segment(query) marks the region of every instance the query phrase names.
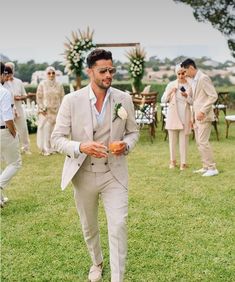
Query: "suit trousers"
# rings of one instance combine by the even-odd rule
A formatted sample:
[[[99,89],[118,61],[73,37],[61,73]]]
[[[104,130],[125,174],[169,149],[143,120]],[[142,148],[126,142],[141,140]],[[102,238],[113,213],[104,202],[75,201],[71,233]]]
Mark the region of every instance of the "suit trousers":
[[[189,135],[187,135],[185,134],[185,130],[168,130],[169,142],[170,155],[170,159],[171,161],[175,161],[176,159],[176,153],[177,139],[179,143],[180,162],[182,164],[186,164],[187,162],[187,155],[189,139]]]
[[[26,120],[22,106],[20,106],[20,111],[18,111],[16,112],[20,115],[16,117],[14,121],[15,123],[16,128],[19,135],[20,140],[23,152],[24,151],[28,151],[30,150],[30,146],[29,135]]]
[[[195,136],[198,149],[201,157],[202,163],[204,168],[209,169],[215,169],[216,167],[215,161],[214,161],[212,149],[210,145],[209,141],[211,130],[211,120],[210,122],[206,122],[202,123],[196,122],[194,126]]]
[[[14,138],[8,129],[0,129],[0,147],[1,169],[3,160],[6,164],[5,168],[2,172],[0,176],[0,187],[4,189],[10,181],[20,168],[22,163],[21,161],[21,157],[19,147],[19,139],[18,135]]]
[[[104,172],[95,172],[87,171],[81,168],[77,173],[73,179],[75,203],[79,214],[84,236],[92,261],[94,265],[99,265],[103,260],[102,252],[100,244],[100,240],[98,222],[98,209],[99,197],[103,202],[107,219],[108,227],[109,246],[111,273],[111,282],[119,282],[123,281],[127,251],[127,226],[128,204],[128,190],[120,184],[113,176],[110,171]]]

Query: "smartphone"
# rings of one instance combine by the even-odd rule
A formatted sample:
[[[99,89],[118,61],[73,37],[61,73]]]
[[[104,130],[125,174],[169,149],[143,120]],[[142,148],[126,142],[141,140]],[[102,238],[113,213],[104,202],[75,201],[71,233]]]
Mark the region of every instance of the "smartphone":
[[[185,92],[186,90],[183,85],[180,89],[181,92]]]

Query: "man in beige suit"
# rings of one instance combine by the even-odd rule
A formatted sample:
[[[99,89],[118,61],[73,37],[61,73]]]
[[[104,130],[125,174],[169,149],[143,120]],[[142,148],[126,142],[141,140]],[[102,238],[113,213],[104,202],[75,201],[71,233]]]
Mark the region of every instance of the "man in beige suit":
[[[200,169],[195,171],[195,173],[202,173],[202,176],[213,176],[219,173],[216,167],[211,147],[209,141],[211,130],[211,124],[214,119],[213,105],[218,98],[217,93],[209,77],[199,70],[197,68],[195,62],[191,59],[187,59],[180,64],[186,71],[187,76],[192,77],[193,102],[194,122],[194,127],[196,140],[199,152],[201,156],[203,167]]]
[[[52,134],[52,144],[56,150],[67,155],[64,165],[62,176],[62,190],[72,181],[74,188],[74,194],[76,206],[79,214],[84,236],[93,264],[90,269],[88,280],[94,282],[102,279],[103,259],[100,243],[97,214],[99,197],[102,199],[107,217],[110,254],[111,282],[121,282],[124,278],[125,262],[127,251],[127,237],[126,222],[128,210],[128,193],[127,189],[128,179],[126,156],[133,148],[138,139],[138,133],[131,96],[110,86],[115,72],[113,65],[111,52],[100,49],[96,49],[89,54],[87,61],[90,84],[82,89],[65,96],[58,113],[55,128]]]

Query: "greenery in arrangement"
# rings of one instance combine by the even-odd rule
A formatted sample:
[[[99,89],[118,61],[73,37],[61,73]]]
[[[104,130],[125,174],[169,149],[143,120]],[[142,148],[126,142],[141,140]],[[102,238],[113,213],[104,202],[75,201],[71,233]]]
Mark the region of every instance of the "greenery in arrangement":
[[[155,141],[151,145],[147,127],[141,130],[140,139],[132,153],[128,156],[129,174],[128,256],[126,269],[125,282],[164,282],[168,281],[181,282],[194,282],[198,281],[213,282],[227,282],[234,281],[235,267],[234,262],[235,244],[234,229],[234,214],[235,152],[234,148],[235,136],[235,125],[230,125],[229,138],[225,139],[225,123],[223,113],[221,112],[219,125],[220,141],[217,141],[214,129],[212,129],[211,140],[218,168],[221,172],[218,176],[207,178],[192,173],[193,169],[199,168],[201,164],[195,142],[190,135],[189,154],[189,168],[181,173],[178,169],[168,170],[169,154],[168,142],[164,141],[164,132],[158,124]],[[64,191],[60,190],[61,173],[63,165],[64,156],[58,154],[47,157],[39,156],[36,144],[36,134],[30,135],[32,155],[23,155],[23,167],[12,180],[6,192],[10,202],[1,210],[1,281],[8,282],[16,281],[33,282],[51,281],[68,282],[86,282],[91,261],[88,255],[74,201],[72,185]],[[107,225],[104,210],[99,210],[101,241],[104,257],[104,273],[103,282],[110,282],[110,267],[109,263]],[[233,110],[227,114],[235,114]]]
[[[26,118],[28,119],[26,119],[28,130],[30,134],[32,133],[36,133],[37,131],[37,117],[33,115],[32,115]]]
[[[90,32],[89,26],[86,32],[81,32],[80,30],[77,32],[72,31],[72,37],[71,39],[67,38],[68,42],[64,43],[65,50],[64,54],[65,62],[65,70],[68,74],[72,74],[73,73],[78,76],[81,76],[84,61],[86,57],[87,52],[96,46],[93,42],[92,40],[94,31]]]
[[[126,54],[130,62],[129,65],[128,69],[130,76],[133,80],[133,85],[135,89],[136,92],[140,92],[142,84],[142,79],[144,75],[144,71],[145,63],[146,51],[145,53],[144,49],[139,46],[136,47],[127,52],[127,54]]]

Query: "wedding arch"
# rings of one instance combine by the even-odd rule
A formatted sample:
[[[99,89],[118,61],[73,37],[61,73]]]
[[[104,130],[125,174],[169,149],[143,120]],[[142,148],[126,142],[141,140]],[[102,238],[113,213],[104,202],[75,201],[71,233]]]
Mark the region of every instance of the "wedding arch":
[[[79,89],[81,88],[81,76],[83,68],[83,64],[85,60],[87,52],[94,48],[100,48],[100,47],[104,48],[111,47],[111,48],[116,47],[140,47],[140,43],[99,43],[95,44],[93,41],[93,37],[94,31],[90,31],[89,26],[86,31],[82,33],[79,29],[77,32],[72,31],[71,36],[72,34],[71,40],[66,36],[67,42],[64,43],[65,50],[64,54],[65,60],[65,70],[69,75],[73,73],[76,75],[76,88]]]

